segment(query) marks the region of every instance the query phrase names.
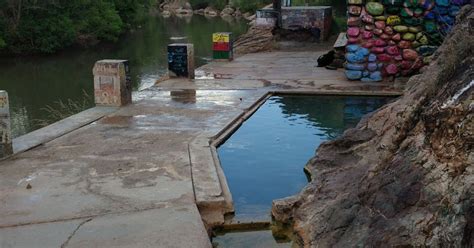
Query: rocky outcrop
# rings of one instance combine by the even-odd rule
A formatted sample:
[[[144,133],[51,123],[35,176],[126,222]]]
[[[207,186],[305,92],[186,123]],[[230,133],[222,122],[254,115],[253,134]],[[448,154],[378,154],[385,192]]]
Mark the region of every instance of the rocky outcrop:
[[[474,89],[474,12],[471,6],[465,6],[457,18],[457,24],[436,53],[432,62],[422,73],[410,79],[404,96],[363,119],[356,128],[346,131],[341,138],[321,145],[315,157],[307,164],[306,169],[313,179],[299,195],[274,202],[272,212],[276,220],[292,227],[298,243],[305,247],[425,247],[472,247],[474,243],[474,103],[473,99]]]

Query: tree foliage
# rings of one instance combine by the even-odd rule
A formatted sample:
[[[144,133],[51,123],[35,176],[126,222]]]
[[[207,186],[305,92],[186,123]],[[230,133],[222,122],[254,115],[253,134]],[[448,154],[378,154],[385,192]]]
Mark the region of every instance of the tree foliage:
[[[81,37],[88,37],[95,40],[115,41],[125,29],[140,22],[153,2],[152,0],[0,0],[0,51],[4,53],[51,53],[73,44]]]

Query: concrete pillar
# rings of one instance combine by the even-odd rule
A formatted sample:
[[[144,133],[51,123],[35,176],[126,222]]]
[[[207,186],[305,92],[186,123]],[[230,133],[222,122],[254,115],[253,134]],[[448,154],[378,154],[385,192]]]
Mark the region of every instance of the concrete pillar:
[[[8,94],[6,91],[0,90],[0,159],[13,154],[12,143],[11,129],[10,116],[9,103]]]
[[[93,69],[94,81],[94,93],[96,105],[109,106],[123,106],[132,103],[132,89],[129,66],[129,62],[126,60],[102,60],[96,62]]]
[[[229,61],[233,60],[233,46],[232,33],[228,32],[220,32],[218,33],[214,33],[212,37],[213,43],[213,59],[216,61]]]
[[[176,43],[168,45],[168,73],[171,78],[178,78],[182,77],[192,79],[196,78],[195,77],[194,52],[194,48],[193,44],[185,43]]]

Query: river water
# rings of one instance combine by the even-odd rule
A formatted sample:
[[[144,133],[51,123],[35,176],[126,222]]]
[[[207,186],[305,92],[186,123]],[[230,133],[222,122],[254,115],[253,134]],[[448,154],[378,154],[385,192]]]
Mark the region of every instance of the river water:
[[[159,78],[166,73],[167,64],[166,45],[176,42],[189,42],[194,44],[197,67],[204,64],[211,59],[211,35],[215,32],[233,32],[236,37],[248,29],[245,20],[215,18],[209,19],[196,15],[191,18],[186,18],[150,16],[148,21],[142,28],[121,37],[119,42],[112,44],[104,44],[88,49],[70,49],[54,55],[37,57],[0,58],[0,89],[8,91],[11,103],[12,129],[14,137],[30,132],[41,127],[40,122],[52,123],[56,120],[44,109],[48,106],[58,108],[58,101],[66,102],[71,100],[87,108],[93,106],[93,85],[92,68],[96,60],[107,59],[129,59],[131,67],[131,74],[135,89],[143,88],[153,84]],[[81,103],[86,100],[85,104]]]

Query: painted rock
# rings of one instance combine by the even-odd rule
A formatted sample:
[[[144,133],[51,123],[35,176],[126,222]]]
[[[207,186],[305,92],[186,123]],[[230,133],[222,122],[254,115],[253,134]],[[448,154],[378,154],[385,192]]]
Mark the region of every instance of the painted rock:
[[[351,27],[358,26],[356,27],[360,26],[361,22],[361,19],[358,17],[350,16],[352,17],[349,17],[347,21],[347,25]]]
[[[384,6],[381,4],[377,2],[368,2],[366,5],[366,9],[368,13],[375,16],[382,15],[384,11]]]
[[[380,16],[376,16],[375,19],[377,21],[384,21],[385,22],[387,18],[386,16],[382,15]]]
[[[418,54],[415,50],[409,49],[404,49],[403,52],[403,58],[407,60],[413,61],[417,59],[418,58]]]
[[[362,21],[365,23],[371,24],[374,23],[374,19],[371,15],[365,14],[366,15],[362,15]]]
[[[422,45],[417,41],[413,41],[415,42],[412,42],[412,48],[416,48]]]
[[[385,34],[380,35],[380,38],[384,40],[388,40],[387,41],[391,39],[391,36],[384,33]]]
[[[370,74],[371,73],[367,70],[366,70],[364,71],[363,72],[363,77],[368,77]]]
[[[370,52],[368,49],[362,47],[360,48],[355,52],[356,54],[357,55],[363,57],[368,56]]]
[[[437,32],[437,28],[438,30],[436,23],[433,21],[425,21],[424,23],[424,27],[425,31],[429,33],[433,33]]]
[[[401,61],[400,65],[403,70],[406,70],[411,68],[413,63],[414,62],[404,60],[402,61]]]
[[[370,55],[369,53],[368,60],[370,62],[375,62],[377,60],[377,56],[376,55],[371,53]]]
[[[390,55],[386,54],[379,54],[378,56],[377,54],[378,61],[384,62],[388,62],[391,61],[392,57]]]
[[[449,6],[450,2],[449,0],[437,0],[435,1],[436,5],[440,6],[444,6],[445,7]]]
[[[419,28],[415,27],[408,27],[408,31],[412,33],[417,33],[421,31]]]
[[[398,47],[396,46],[390,46],[386,48],[387,54],[395,56],[398,55],[400,55],[400,51]]]
[[[390,39],[387,43],[389,44],[387,45],[393,46],[397,44],[395,41],[391,40]]]
[[[350,4],[361,5],[363,2],[363,0],[348,0],[348,4]]]
[[[388,17],[386,23],[387,21],[387,25],[393,26],[400,25],[401,23],[401,18],[398,16],[393,15]]]
[[[361,63],[365,61],[365,57],[363,56],[358,55],[354,53],[350,53],[346,54],[346,60],[350,63]]]
[[[374,27],[373,25],[366,25],[365,24],[364,29],[368,31],[373,31]]]
[[[383,30],[382,29],[378,29],[376,27],[373,31],[373,32],[375,35],[379,35],[383,34]]]
[[[387,73],[387,74],[391,75],[394,75],[398,73],[398,69],[397,65],[393,64],[390,64],[386,66],[385,69]]]
[[[393,57],[394,59],[394,60],[398,61],[402,61],[403,59],[402,55],[398,55]]]
[[[360,31],[358,27],[350,27],[347,31],[347,35],[351,37],[358,37],[360,33]]]
[[[389,35],[393,35],[394,33],[393,28],[389,26],[386,26],[384,30],[384,33]]]
[[[357,45],[347,45],[346,47],[346,51],[351,53],[356,52],[359,48],[359,46]]]
[[[348,10],[349,14],[356,16],[359,16],[361,14],[362,8],[362,7],[354,5],[349,5]]]
[[[394,30],[399,33],[404,33],[408,31],[408,27],[403,25],[396,25],[395,27],[394,25]]]
[[[378,29],[384,29],[386,25],[384,21],[376,21],[375,23],[375,27]]]
[[[409,41],[403,40],[398,43],[398,47],[402,49],[407,49],[411,47],[411,42]]]
[[[407,33],[403,34],[402,38],[403,40],[414,41],[415,39],[415,35],[412,33]]]
[[[388,44],[383,40],[381,39],[376,39],[378,40],[375,40],[374,44],[376,45],[374,46],[380,47],[384,47]]]
[[[373,37],[373,33],[369,31],[363,31],[362,33],[362,37],[365,39],[371,39]]]
[[[377,64],[375,63],[368,63],[367,68],[368,70],[372,72],[377,70],[378,68],[377,69]]]
[[[345,73],[346,77],[350,80],[358,80],[362,78],[362,71],[346,70]]]
[[[359,64],[347,63],[345,67],[347,70],[362,71],[365,69],[365,65],[363,64]]]
[[[376,72],[372,72],[370,75],[370,79],[372,79],[374,81],[382,81],[382,76],[380,72],[378,71],[374,71]]]
[[[384,53],[384,47],[373,47],[371,50],[372,53],[380,54]]]
[[[349,37],[348,39],[348,43],[351,44],[355,44],[359,42],[359,39],[354,37]]]
[[[373,47],[374,45],[373,41],[370,40],[361,45],[364,46],[362,47],[369,49]]]
[[[396,41],[400,41],[401,39],[401,35],[398,33],[392,36],[392,40]]]
[[[423,56],[429,56],[433,54],[437,49],[437,47],[435,46],[421,46],[416,50]]]

